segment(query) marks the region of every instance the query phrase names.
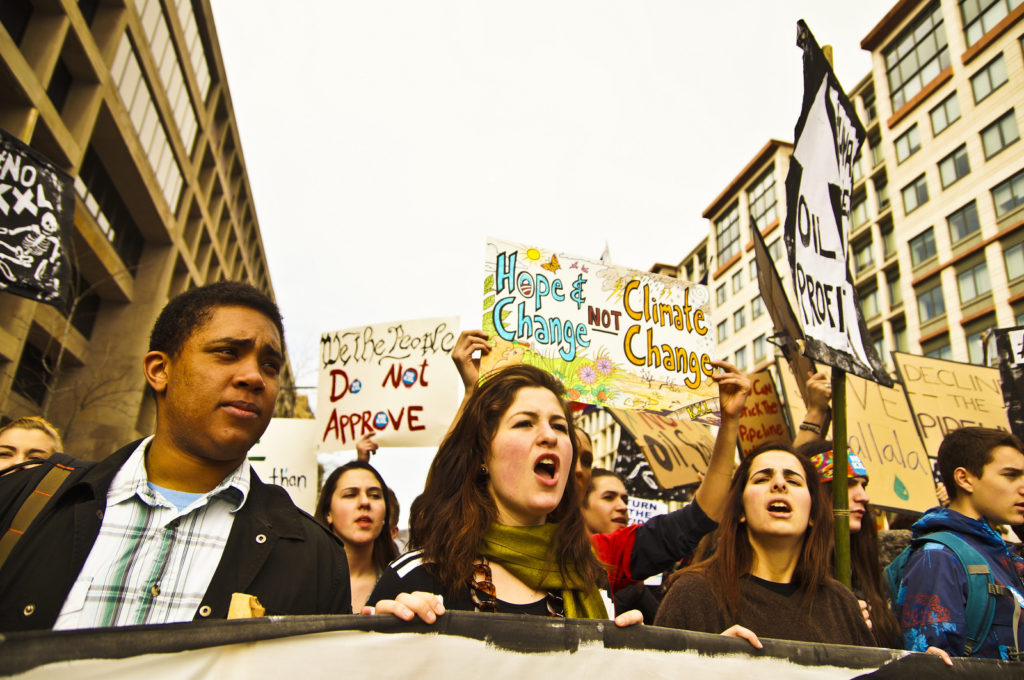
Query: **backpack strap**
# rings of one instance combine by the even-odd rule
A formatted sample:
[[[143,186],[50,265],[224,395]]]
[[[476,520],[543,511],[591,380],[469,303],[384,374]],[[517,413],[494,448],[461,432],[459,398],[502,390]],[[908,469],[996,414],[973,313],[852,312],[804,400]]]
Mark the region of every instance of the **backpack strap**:
[[[956,556],[964,568],[968,582],[968,593],[966,605],[966,630],[965,655],[969,656],[981,646],[990,631],[995,612],[995,596],[1002,594],[1012,596],[1007,589],[994,583],[988,563],[982,554],[956,533],[948,531],[939,531],[922,536],[914,542],[930,541],[939,543],[950,549]],[[1019,617],[1015,601],[1015,626]]]
[[[24,501],[11,522],[10,526],[0,539],[0,568],[2,568],[14,547],[31,524],[52,497],[75,468],[56,463],[51,463],[52,467],[43,477]]]

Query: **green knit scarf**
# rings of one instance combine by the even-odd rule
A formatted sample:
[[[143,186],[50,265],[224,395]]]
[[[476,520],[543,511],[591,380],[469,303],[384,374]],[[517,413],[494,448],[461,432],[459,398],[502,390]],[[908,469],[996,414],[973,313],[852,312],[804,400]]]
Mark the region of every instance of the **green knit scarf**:
[[[585,583],[573,564],[568,565],[568,581],[563,580],[557,562],[550,560],[549,553],[558,524],[550,523],[535,527],[515,527],[492,523],[482,540],[478,550],[481,555],[499,564],[526,584],[538,590],[560,591],[564,602],[566,618],[608,619],[608,616],[597,586]]]

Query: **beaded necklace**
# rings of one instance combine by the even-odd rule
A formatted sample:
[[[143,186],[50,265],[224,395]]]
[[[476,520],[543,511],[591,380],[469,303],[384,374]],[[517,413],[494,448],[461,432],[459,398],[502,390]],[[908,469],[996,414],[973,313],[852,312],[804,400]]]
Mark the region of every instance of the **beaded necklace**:
[[[498,611],[495,587],[492,578],[492,573],[486,558],[481,556],[480,562],[475,565],[473,576],[470,582],[470,594],[477,611],[494,613]],[[548,590],[545,599],[549,616],[565,618],[563,598]]]

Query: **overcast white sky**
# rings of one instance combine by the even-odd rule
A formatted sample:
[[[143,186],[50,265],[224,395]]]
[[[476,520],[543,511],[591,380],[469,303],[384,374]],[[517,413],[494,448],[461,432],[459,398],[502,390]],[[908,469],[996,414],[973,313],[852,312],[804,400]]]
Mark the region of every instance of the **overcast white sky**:
[[[300,385],[315,386],[320,332],[365,324],[428,316],[461,315],[464,329],[480,327],[484,240],[489,235],[597,259],[608,242],[614,263],[646,271],[656,261],[677,264],[709,230],[700,213],[771,137],[792,140],[802,92],[802,56],[795,44],[797,19],[805,19],[820,44],[833,44],[838,79],[849,90],[870,71],[870,57],[858,44],[896,0],[762,0],[695,3],[681,0],[522,0],[510,3],[487,0],[211,0],[273,285],[284,315],[289,354]]]

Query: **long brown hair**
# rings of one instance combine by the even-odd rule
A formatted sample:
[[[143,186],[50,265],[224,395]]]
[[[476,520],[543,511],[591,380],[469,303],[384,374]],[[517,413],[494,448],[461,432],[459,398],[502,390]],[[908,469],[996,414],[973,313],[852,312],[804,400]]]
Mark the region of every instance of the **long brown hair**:
[[[333,532],[333,528],[327,520],[327,516],[330,511],[331,501],[341,477],[345,472],[355,469],[367,470],[375,476],[380,486],[385,505],[385,514],[381,532],[374,538],[372,557],[372,561],[376,570],[381,573],[387,565],[398,556],[398,551],[391,537],[390,524],[392,505],[390,490],[377,470],[367,462],[357,460],[353,460],[337,468],[329,475],[322,488],[315,509],[314,518]]]
[[[496,506],[488,490],[487,477],[480,472],[501,418],[511,405],[520,389],[527,387],[540,387],[550,390],[558,399],[570,428],[572,447],[572,464],[563,472],[568,478],[561,500],[547,518],[547,522],[558,522],[558,527],[549,550],[549,559],[557,564],[564,579],[568,575],[568,565],[573,565],[585,582],[596,582],[602,570],[591,550],[582,516],[577,486],[572,476],[578,454],[577,439],[572,427],[571,411],[563,397],[564,389],[558,378],[538,368],[522,364],[507,367],[491,373],[470,397],[461,416],[443,440],[429,470],[423,494],[414,501],[410,510],[410,547],[422,549],[424,560],[434,563],[440,582],[451,592],[460,592],[468,587],[481,540],[497,516]]]
[[[801,593],[801,606],[810,618],[815,594],[826,583],[833,580],[831,576],[832,521],[831,506],[823,496],[820,482],[815,468],[806,456],[796,453],[789,442],[766,442],[743,458],[733,476],[728,493],[726,506],[718,528],[718,539],[714,554],[709,558],[684,570],[701,573],[707,578],[717,601],[730,619],[736,618],[741,606],[740,579],[750,573],[753,563],[753,549],[747,533],[747,524],[739,520],[744,514],[743,495],[754,458],[768,451],[785,451],[795,456],[802,466],[811,500],[810,524],[806,531],[793,578]]]

